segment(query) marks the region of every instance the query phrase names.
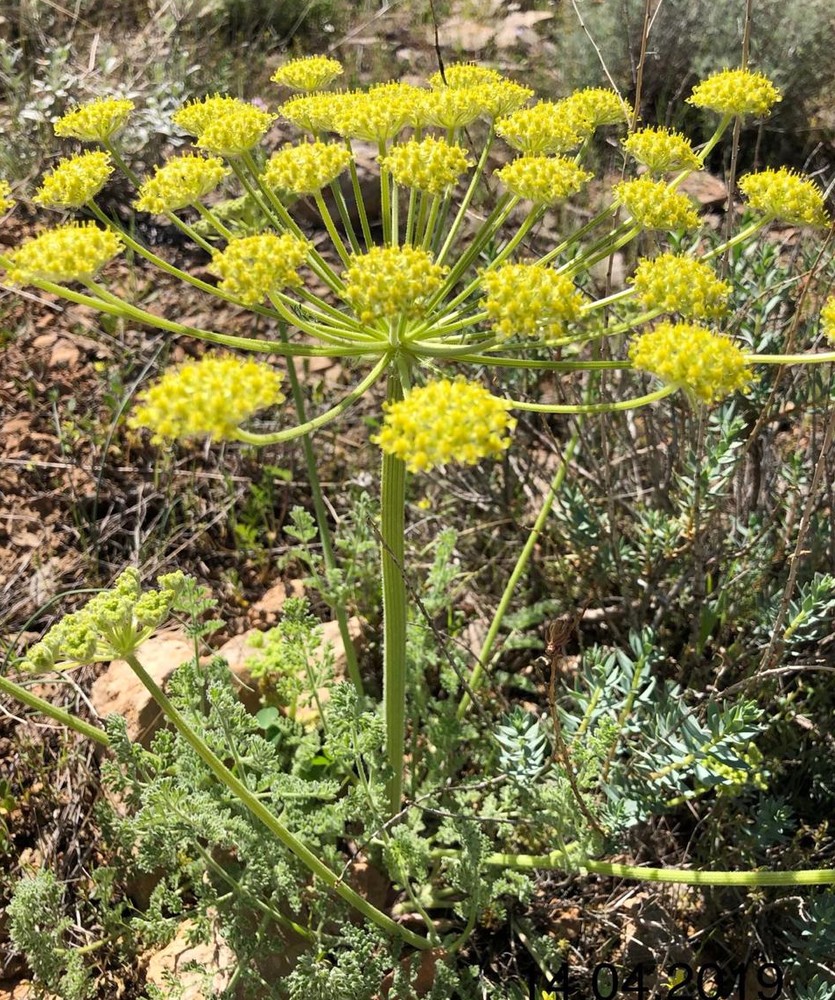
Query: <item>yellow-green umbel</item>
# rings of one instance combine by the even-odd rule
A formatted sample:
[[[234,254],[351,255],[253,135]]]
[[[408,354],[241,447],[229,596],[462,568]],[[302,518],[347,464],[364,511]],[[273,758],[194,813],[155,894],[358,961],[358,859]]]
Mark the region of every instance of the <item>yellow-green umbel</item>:
[[[299,287],[302,283],[296,271],[307,258],[310,247],[308,242],[291,234],[260,233],[253,236],[231,239],[224,250],[214,252],[209,269],[221,279],[220,288],[249,306],[257,305],[267,296],[280,291],[286,286]]]
[[[510,403],[494,396],[480,384],[463,380],[453,381],[442,379],[414,389],[398,402],[385,404],[385,415],[381,431],[373,440],[385,452],[400,458],[411,472],[427,471],[450,463],[473,465],[485,457],[499,457],[509,446],[516,421],[508,412]]]
[[[700,169],[701,163],[689,140],[679,133],[665,128],[646,128],[634,132],[623,141],[624,148],[638,162],[645,165],[652,174],[663,174],[675,171]]]
[[[769,113],[774,104],[782,99],[780,93],[771,81],[761,73],[740,69],[728,69],[712,75],[696,85],[687,101],[695,106],[711,110],[724,115],[741,115],[752,114],[760,117]]]
[[[301,91],[313,91],[326,86],[343,73],[343,66],[333,58],[317,55],[290,60],[275,71],[271,78],[273,82]]]
[[[99,270],[124,248],[120,237],[110,230],[101,229],[94,222],[69,224],[44,231],[9,254],[8,279],[15,284],[24,284],[36,281],[63,283],[76,280],[93,278]]]
[[[825,227],[829,225],[830,220],[824,204],[823,193],[811,180],[785,167],[747,174],[740,179],[739,185],[752,209],[769,217],[792,224]]]
[[[192,154],[187,154],[172,158],[155,169],[154,175],[141,184],[134,206],[137,210],[158,214],[177,211],[200,200],[216,188],[230,171],[219,157],[208,157]]]
[[[419,141],[413,140],[391,147],[386,156],[380,158],[381,165],[390,172],[398,184],[435,194],[440,194],[457,181],[472,162],[464,148],[433,137],[427,137]]]
[[[682,388],[701,403],[709,404],[718,401],[747,385],[753,377],[742,350],[730,339],[699,325],[665,322],[653,330],[639,336],[630,347],[629,356],[635,368],[652,373],[668,383]]]
[[[658,310],[690,318],[711,318],[723,315],[727,310],[727,305],[732,289],[728,283],[718,278],[709,265],[699,260],[670,253],[664,253],[655,258],[640,260],[632,280],[637,300],[646,310]]]
[[[88,151],[72,157],[63,159],[51,172],[44,176],[41,187],[32,199],[37,203],[52,208],[79,208],[83,206],[98,194],[113,171],[110,155],[102,151]]]
[[[546,343],[563,335],[568,324],[578,321],[584,299],[569,277],[541,264],[518,264],[510,263],[483,274],[481,284],[486,294],[484,306],[494,331],[504,340],[514,336],[526,336],[541,339]]]
[[[109,142],[111,138],[123,128],[127,121],[129,115],[135,106],[132,100],[108,98],[86,103],[75,108],[61,117],[53,126],[56,136],[74,138],[85,141]]]
[[[129,420],[130,427],[151,429],[155,443],[197,436],[208,436],[215,440],[234,440],[241,424],[259,410],[283,402],[285,397],[281,390],[282,374],[272,366],[249,359],[242,359],[229,355],[207,356],[196,362],[190,362],[168,372],[141,394],[140,403]]]
[[[690,200],[687,196],[671,189],[667,184],[644,177],[621,182],[614,187],[613,191],[616,197],[636,223],[647,229],[653,230],[672,231],[695,228],[699,225],[699,217]]]
[[[353,257],[344,275],[345,285],[342,294],[362,322],[370,322],[377,318],[392,319],[396,317],[416,318],[422,315],[426,301],[440,288],[447,269],[433,262],[431,254],[422,249],[409,246],[396,247],[374,247],[367,253]]]

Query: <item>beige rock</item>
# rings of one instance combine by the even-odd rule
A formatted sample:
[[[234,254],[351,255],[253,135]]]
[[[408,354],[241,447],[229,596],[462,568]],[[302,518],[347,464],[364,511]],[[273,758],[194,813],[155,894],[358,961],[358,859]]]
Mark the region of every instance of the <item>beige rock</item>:
[[[154,700],[126,662],[117,659],[94,682],[91,692],[91,703],[101,717],[115,713],[126,717],[129,737],[147,747],[162,722],[161,714]],[[174,670],[194,655],[194,644],[180,628],[158,632],[139,647],[137,657],[156,683],[163,687]]]
[[[92,705],[100,717],[118,713],[126,718],[129,738],[147,747],[163,720],[156,703],[126,662],[119,660],[112,662],[93,684],[90,697]],[[174,670],[194,655],[194,645],[180,628],[159,632],[142,644],[137,653],[137,657],[156,683],[163,688]],[[245,664],[258,651],[250,641],[260,630],[252,629],[231,639],[216,652],[227,661],[238,689],[238,696],[249,712],[257,711],[260,706],[258,688]],[[346,674],[347,658],[339,632],[338,623],[334,621],[323,624],[323,644],[333,646],[336,678]],[[358,617],[349,620],[349,630],[356,649],[360,646],[362,626]],[[324,703],[329,695],[323,688],[319,699]]]
[[[263,628],[271,627],[276,623],[286,601],[291,597],[304,597],[304,583],[298,579],[288,582],[279,582],[268,589],[257,602],[252,605],[248,614],[251,623],[254,627]]]
[[[706,171],[696,171],[685,177],[679,186],[678,190],[694,199],[703,207],[720,206],[724,203],[728,196],[728,188],[722,180]]]
[[[220,937],[214,933],[212,942],[193,945],[188,944],[187,937],[192,922],[184,922],[173,939],[165,948],[148,956],[146,967],[147,983],[156,985],[165,993],[168,979],[171,975],[183,989],[182,1000],[207,1000],[228,986],[235,964],[234,954]],[[200,967],[200,971],[185,971],[185,967],[194,962]]]
[[[292,581],[288,584],[280,582],[269,588],[253,606],[253,610],[266,613],[276,613],[280,611],[288,598],[302,596],[304,592],[303,584],[299,581]]]
[[[260,634],[260,630],[252,629],[228,641],[217,652],[226,660],[236,681],[240,686],[239,697],[249,711],[255,712],[261,704],[256,684],[246,664],[247,660],[259,654],[260,649],[251,643],[255,635]],[[347,657],[339,630],[338,622],[333,621],[322,624],[322,646],[332,646],[334,661],[334,675],[338,678],[345,677],[347,670]],[[363,632],[361,620],[356,616],[348,620],[349,633],[356,650],[360,649]],[[318,715],[315,703],[309,708],[299,709],[296,717],[301,722],[310,721]],[[325,704],[329,697],[329,689],[323,688],[317,692],[321,704]]]
[[[61,338],[52,347],[48,364],[50,368],[63,367],[74,367],[80,359],[81,353],[76,345],[71,341],[65,338]]]

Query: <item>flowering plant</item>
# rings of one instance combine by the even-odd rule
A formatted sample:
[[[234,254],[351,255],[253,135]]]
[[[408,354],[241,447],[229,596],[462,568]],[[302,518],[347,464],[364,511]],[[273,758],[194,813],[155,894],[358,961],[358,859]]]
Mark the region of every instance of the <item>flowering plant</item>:
[[[407,724],[407,589],[404,576],[406,475],[503,456],[512,445],[517,413],[592,415],[647,407],[681,390],[694,407],[708,406],[751,385],[760,366],[834,361],[835,353],[756,355],[723,329],[731,289],[713,264],[776,221],[821,228],[830,224],[822,194],[812,180],[784,169],[753,172],[739,182],[747,201],[744,226],[707,249],[698,212],[681,187],[741,115],[766,115],[780,96],[768,79],[745,70],[723,71],[697,85],[688,101],[719,116],[712,137],[696,148],[682,134],[659,128],[635,129],[636,113],[615,90],[589,89],[562,100],[533,103],[531,90],[488,69],[456,64],[430,78],[430,88],[392,82],[361,91],[325,91],[343,70],[334,60],[316,57],[289,62],[275,73],[276,84],[303,92],[270,111],[218,94],[182,107],[174,121],[193,136],[195,152],[173,157],[144,179],[136,176],[121,154],[118,135],[129,124],[130,101],[104,100],[73,110],[57,123],[56,134],[102,146],[63,160],[44,178],[34,201],[55,210],[81,209],[94,220],[51,227],[0,258],[9,285],[41,288],[83,305],[225,349],[169,372],[143,392],[129,422],[161,442],[195,435],[262,446],[303,438],[337,420],[378,384],[386,387],[380,429],[370,438],[382,451],[380,546],[384,617],[383,710],[387,772],[386,822],[402,811]],[[139,642],[178,604],[183,581],[160,580],[160,590],[141,597],[133,575],[80,617],[53,630],[28,655],[29,664],[90,662],[110,651],[128,660],[203,762],[308,869],[376,924],[421,949],[439,943],[433,930],[423,939],[360,897],[280,822],[196,735],[134,655]],[[197,290],[270,320],[272,335],[252,338],[187,325],[114,296],[103,280],[111,261],[127,249]],[[165,260],[112,220],[96,200],[115,168],[136,185],[135,210],[163,216],[206,252],[214,285]],[[587,222],[542,253],[532,249],[537,226],[570,199],[586,195],[593,174],[584,163],[599,129],[621,130],[626,169],[641,175],[622,180],[592,206]],[[319,355],[353,360],[365,369],[350,392],[314,418],[306,414],[295,360]],[[578,441],[574,434],[469,677],[458,692],[457,718],[463,719],[481,688],[499,628]],[[502,389],[502,370],[587,374],[584,402],[554,404],[519,399]],[[261,232],[240,234],[212,206],[218,190],[234,179],[265,220]],[[643,250],[626,287],[595,298],[589,269],[631,243]],[[537,861],[638,878],[664,878],[664,873],[595,861],[593,837]],[[379,211],[366,203],[356,154],[360,141],[377,148]],[[312,200],[330,243],[324,249],[302,228],[292,209],[298,199]],[[299,419],[290,428],[264,429],[265,414],[283,402],[285,378]],[[634,391],[616,402],[605,401],[599,380],[618,371]],[[328,525],[310,445],[305,453],[323,543]],[[277,121],[300,132],[300,139],[265,155],[264,145]],[[602,832],[568,763],[560,760],[591,833]],[[740,873],[741,882],[786,882],[785,873]],[[821,311],[826,333],[835,339],[835,299]],[[365,698],[359,667],[352,656],[348,668],[359,698]],[[806,874],[796,881],[835,881],[830,870]],[[350,651],[345,608],[334,609]],[[11,191],[2,186],[0,208],[11,208]],[[714,873],[717,882],[734,883],[735,873]],[[478,151],[467,146],[469,134],[481,137]],[[691,873],[693,881],[706,882],[712,873]]]

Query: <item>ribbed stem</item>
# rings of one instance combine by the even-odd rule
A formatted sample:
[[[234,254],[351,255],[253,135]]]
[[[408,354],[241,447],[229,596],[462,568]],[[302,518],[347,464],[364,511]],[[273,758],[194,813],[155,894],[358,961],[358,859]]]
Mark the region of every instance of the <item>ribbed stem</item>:
[[[395,815],[399,811],[402,796],[406,714],[406,644],[407,598],[405,581],[403,576],[404,554],[406,468],[404,462],[395,456],[384,453],[382,463],[381,488],[381,552],[384,626],[384,711],[387,759],[392,771],[388,792],[390,814]],[[387,398],[391,404],[403,398],[402,380],[399,372],[390,371]]]

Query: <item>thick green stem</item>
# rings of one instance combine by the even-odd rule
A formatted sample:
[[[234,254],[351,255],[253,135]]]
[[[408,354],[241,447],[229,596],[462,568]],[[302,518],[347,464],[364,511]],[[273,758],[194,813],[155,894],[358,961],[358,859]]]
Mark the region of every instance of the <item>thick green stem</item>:
[[[416,948],[425,949],[430,946],[428,941],[399,925],[348,886],[267,809],[244,783],[235,776],[192,729],[134,655],[124,657],[133,671],[152,696],[166,718],[219,781],[232,792],[251,814],[257,819],[318,878],[341,898],[386,933],[403,939]]]
[[[406,716],[406,670],[407,596],[403,573],[404,555],[406,469],[403,460],[384,452],[382,463],[381,490],[381,550],[384,627],[384,708],[387,759],[392,772],[388,788],[390,815],[399,812],[402,795]],[[389,374],[387,399],[391,404],[403,398],[402,380],[399,372],[393,371]]]

